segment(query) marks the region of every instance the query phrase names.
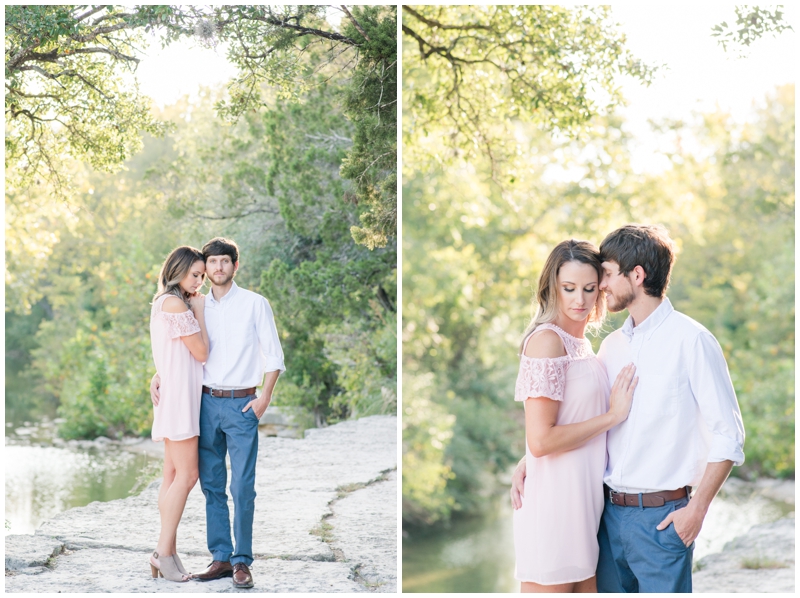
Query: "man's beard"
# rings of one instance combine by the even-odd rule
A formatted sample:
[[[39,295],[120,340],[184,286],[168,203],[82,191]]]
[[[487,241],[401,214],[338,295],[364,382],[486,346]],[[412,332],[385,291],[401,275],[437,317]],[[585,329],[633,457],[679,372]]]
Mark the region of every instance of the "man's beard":
[[[629,291],[622,295],[611,295],[614,301],[613,305],[609,299],[608,293],[606,296],[606,302],[607,308],[610,312],[615,313],[623,311],[632,303],[636,296],[631,288]]]
[[[221,281],[215,276],[209,277],[214,285],[219,286],[224,286],[233,279],[234,273],[232,273],[228,276],[222,273],[225,278]]]

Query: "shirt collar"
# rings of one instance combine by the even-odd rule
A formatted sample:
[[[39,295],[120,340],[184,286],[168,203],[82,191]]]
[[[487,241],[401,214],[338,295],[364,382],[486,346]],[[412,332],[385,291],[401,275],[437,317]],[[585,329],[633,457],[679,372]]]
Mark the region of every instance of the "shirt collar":
[[[236,294],[239,288],[234,281],[230,289],[226,295],[219,301],[214,298],[213,292],[209,291],[207,298],[212,304],[219,304],[223,301],[227,301],[226,302]]]
[[[653,333],[667,318],[674,310],[669,299],[665,298],[663,302],[641,323],[634,328],[632,318],[629,314],[621,329],[630,341],[633,337],[635,331],[645,335],[648,340]]]

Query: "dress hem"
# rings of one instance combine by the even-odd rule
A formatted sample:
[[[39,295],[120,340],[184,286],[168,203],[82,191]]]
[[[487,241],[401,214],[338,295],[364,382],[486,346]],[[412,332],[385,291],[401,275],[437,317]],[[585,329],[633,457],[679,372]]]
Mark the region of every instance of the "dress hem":
[[[199,433],[195,433],[190,435],[178,438],[163,437],[157,438],[151,438],[153,442],[162,442],[166,439],[168,439],[175,442],[190,439],[195,437],[199,437]]]
[[[592,577],[596,576],[596,573],[579,579],[575,579],[563,581],[559,581],[547,583],[542,582],[528,579],[521,579],[515,575],[515,579],[523,583],[535,583],[539,585],[549,586],[552,585],[558,585],[568,583],[576,583],[590,579]]]

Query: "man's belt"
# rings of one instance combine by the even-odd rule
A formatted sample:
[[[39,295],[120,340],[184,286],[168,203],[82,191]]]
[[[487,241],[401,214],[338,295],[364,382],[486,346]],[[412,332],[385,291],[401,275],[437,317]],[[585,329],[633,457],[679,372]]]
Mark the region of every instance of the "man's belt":
[[[663,506],[666,502],[689,497],[691,492],[691,486],[687,486],[673,491],[665,491],[637,494],[639,493],[632,493],[616,492],[604,484],[604,495],[611,500],[612,504],[619,506],[639,507],[639,497],[641,496],[642,507],[658,507]]]
[[[212,389],[206,386],[202,386],[202,392],[218,398],[242,398],[256,394],[256,387],[244,389],[228,390],[216,389]]]

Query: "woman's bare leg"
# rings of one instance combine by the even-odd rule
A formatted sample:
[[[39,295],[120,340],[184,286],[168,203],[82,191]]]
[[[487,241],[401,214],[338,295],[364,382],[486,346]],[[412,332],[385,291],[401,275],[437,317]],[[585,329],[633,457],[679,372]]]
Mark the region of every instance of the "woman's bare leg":
[[[596,576],[592,576],[591,578],[578,582],[562,584],[547,585],[539,584],[532,582],[521,582],[521,593],[597,593],[596,584]]]
[[[165,440],[165,453],[162,474],[162,483],[159,491],[158,502],[159,513],[162,514],[164,511],[165,497],[170,487],[175,480],[176,470],[171,457],[171,451],[168,451],[166,447],[167,440]],[[174,543],[173,541],[171,548],[173,551],[175,548]],[[171,555],[173,552],[169,552]]]
[[[596,576],[593,576],[587,579],[576,583],[574,590],[575,593],[597,593]]]
[[[159,497],[159,508],[161,516],[161,529],[156,551],[159,555],[170,556],[174,552],[177,530],[185,505],[189,493],[196,483],[198,478],[198,436],[186,440],[178,441],[165,440],[165,477]],[[171,483],[167,485],[169,469],[174,469],[174,474]]]
[[[575,583],[547,585],[539,584],[532,582],[521,582],[521,593],[569,593],[574,592]]]

